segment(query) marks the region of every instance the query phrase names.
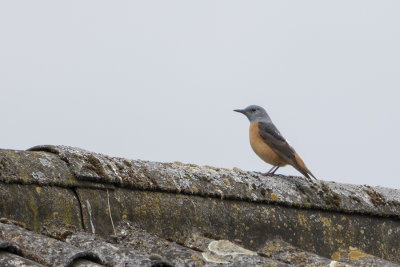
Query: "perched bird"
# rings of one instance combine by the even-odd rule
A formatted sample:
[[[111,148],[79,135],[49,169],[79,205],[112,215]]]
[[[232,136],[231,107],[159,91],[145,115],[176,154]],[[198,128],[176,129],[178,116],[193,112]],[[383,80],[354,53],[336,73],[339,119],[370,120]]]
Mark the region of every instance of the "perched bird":
[[[292,166],[305,176],[305,177],[310,178],[310,174],[315,179],[316,179],[300,157],[281,134],[271,120],[264,108],[256,105],[251,105],[243,109],[236,109],[235,111],[243,114],[250,120],[250,144],[255,153],[263,160],[274,166],[266,174],[274,174],[277,169],[288,164]]]

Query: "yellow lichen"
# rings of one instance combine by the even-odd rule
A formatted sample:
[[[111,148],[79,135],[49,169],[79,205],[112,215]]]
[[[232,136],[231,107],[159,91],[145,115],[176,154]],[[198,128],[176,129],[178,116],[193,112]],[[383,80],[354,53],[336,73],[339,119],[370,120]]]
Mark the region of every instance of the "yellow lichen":
[[[199,189],[197,187],[193,186],[192,185],[192,190],[194,193],[198,193],[199,191]]]
[[[123,211],[122,219],[127,219],[128,217],[128,211],[129,210],[125,209]]]
[[[341,259],[341,257],[340,252],[335,252],[331,255],[331,259],[332,259],[336,261],[342,260]]]
[[[356,250],[354,251],[352,251],[348,253],[349,257],[351,258],[349,259],[354,259],[363,258],[367,256],[368,255],[360,251]]]
[[[31,190],[29,193],[30,200],[28,205],[30,210],[32,211],[33,217],[33,222],[32,222],[34,230],[39,230],[40,225],[39,224],[39,217],[38,219],[39,212],[39,208],[37,205],[37,201],[36,203],[35,197],[32,192]]]
[[[305,214],[301,214],[299,213],[297,217],[298,217],[298,221],[300,225],[305,227],[309,226],[307,224],[307,220],[305,216],[303,215]]]
[[[271,199],[275,201],[279,201],[280,200],[278,196],[274,193],[271,193]]]
[[[321,222],[322,222],[324,227],[330,227],[331,225],[331,220],[329,218],[323,217],[321,218]]]

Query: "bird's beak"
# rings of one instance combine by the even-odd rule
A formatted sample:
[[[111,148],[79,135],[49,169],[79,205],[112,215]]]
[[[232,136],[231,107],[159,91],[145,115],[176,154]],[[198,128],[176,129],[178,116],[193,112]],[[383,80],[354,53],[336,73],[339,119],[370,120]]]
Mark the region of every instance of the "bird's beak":
[[[245,111],[242,109],[236,109],[233,111],[238,112],[244,114]]]

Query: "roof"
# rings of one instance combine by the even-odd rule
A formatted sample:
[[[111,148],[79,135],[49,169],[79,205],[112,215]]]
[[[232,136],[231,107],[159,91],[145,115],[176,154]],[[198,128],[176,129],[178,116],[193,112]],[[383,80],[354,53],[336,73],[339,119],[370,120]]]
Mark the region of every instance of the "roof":
[[[0,218],[0,266],[98,266],[211,266],[223,264],[227,266],[253,265],[258,266],[344,266],[355,265],[397,266],[400,262],[400,223],[400,193],[395,189],[310,180],[301,177],[269,176],[259,173],[180,163],[165,163],[123,159],[65,146],[36,146],[26,151],[0,150]]]

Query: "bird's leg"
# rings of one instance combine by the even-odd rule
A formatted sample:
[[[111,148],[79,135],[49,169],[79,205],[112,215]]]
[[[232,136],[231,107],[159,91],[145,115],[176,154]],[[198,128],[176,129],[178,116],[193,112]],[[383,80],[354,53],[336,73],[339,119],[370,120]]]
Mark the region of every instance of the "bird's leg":
[[[277,166],[273,166],[266,174],[267,175],[271,174],[275,174],[276,170],[280,167],[278,164]]]
[[[275,167],[277,168],[271,172],[271,174],[275,174],[275,173],[277,170],[278,169],[281,167],[279,165]]]
[[[276,166],[273,166],[266,174],[266,175],[271,174],[271,173]]]

